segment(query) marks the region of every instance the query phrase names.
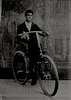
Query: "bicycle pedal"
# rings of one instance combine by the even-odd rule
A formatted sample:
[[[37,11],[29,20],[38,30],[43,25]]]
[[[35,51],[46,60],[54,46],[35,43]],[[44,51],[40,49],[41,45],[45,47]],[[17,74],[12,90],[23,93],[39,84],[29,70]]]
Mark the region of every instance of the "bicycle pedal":
[[[46,78],[44,79],[50,79],[51,77],[51,75],[50,74],[46,74],[44,77]]]

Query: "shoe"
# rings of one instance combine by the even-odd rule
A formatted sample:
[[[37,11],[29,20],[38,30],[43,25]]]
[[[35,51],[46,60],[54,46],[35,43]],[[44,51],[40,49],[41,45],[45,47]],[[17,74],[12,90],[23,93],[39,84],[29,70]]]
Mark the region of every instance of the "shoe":
[[[33,78],[31,84],[33,86],[37,83],[37,79],[33,80]]]
[[[35,85],[37,82],[37,73],[35,72],[34,74],[33,72],[32,79],[31,85]]]

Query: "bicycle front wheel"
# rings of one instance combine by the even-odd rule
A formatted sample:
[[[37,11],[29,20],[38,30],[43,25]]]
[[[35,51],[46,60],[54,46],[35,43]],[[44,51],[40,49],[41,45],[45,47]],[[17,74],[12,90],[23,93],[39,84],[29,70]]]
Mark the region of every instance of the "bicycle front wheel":
[[[58,87],[58,79],[59,81],[58,72],[56,66],[54,62],[49,56],[45,55],[43,55],[40,62],[42,62],[39,64],[41,65],[37,67],[39,67],[39,72],[38,73],[39,77],[39,81],[41,88],[43,91],[45,95],[49,96],[53,96],[57,93]]]
[[[18,83],[22,84],[26,84],[25,83],[27,80],[27,72],[26,74],[27,70],[27,62],[28,64],[27,59],[25,55],[22,51],[18,51],[14,54],[13,61],[13,66],[12,67],[14,76]]]

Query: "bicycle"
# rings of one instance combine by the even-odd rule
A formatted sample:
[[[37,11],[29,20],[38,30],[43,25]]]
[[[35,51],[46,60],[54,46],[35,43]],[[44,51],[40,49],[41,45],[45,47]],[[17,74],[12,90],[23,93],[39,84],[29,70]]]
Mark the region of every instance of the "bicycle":
[[[37,62],[37,67],[36,65],[37,69],[37,73],[40,86],[45,95],[49,96],[49,97],[53,96],[57,93],[59,84],[59,80],[58,73],[55,63],[50,56],[46,55],[43,55],[41,48],[39,37],[39,35],[43,35],[42,32],[36,31],[32,31],[30,32],[26,32],[27,35],[27,33],[30,34],[36,34],[38,46],[40,49],[41,56],[40,56],[38,61]],[[29,61],[28,54],[28,50],[25,52],[22,51],[22,48],[20,51],[20,49],[16,51],[13,57],[13,65],[12,69],[13,67],[13,72],[14,76],[18,83],[23,84],[25,84],[26,83],[28,79],[29,69]],[[25,44],[21,41],[20,40],[20,44],[24,44],[23,45]],[[18,37],[19,37],[19,35],[15,36]],[[44,35],[47,36],[47,35],[48,34]]]

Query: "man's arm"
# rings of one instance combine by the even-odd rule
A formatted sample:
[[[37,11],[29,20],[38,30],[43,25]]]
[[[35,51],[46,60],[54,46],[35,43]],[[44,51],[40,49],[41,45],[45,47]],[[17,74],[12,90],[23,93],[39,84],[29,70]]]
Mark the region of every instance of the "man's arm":
[[[49,32],[46,32],[41,29],[41,27],[40,29],[38,25],[34,24],[35,30],[35,31],[39,31],[39,35],[45,36],[49,36]]]
[[[23,30],[21,25],[19,25],[17,30],[17,34],[19,34],[23,33]]]

